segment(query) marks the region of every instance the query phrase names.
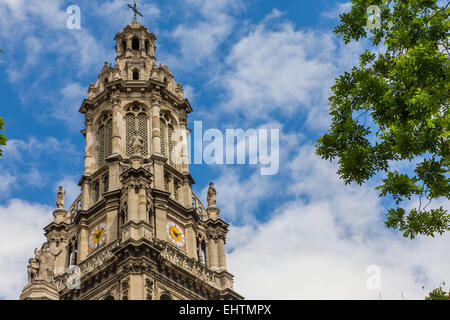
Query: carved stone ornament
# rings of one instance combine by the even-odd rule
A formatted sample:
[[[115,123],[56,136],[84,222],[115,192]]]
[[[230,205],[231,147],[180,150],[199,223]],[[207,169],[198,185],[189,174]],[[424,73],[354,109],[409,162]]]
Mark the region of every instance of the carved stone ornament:
[[[146,284],[145,283],[146,291],[146,299],[149,300],[153,300],[154,285],[154,281],[152,279],[148,278],[145,280]]]
[[[136,132],[133,138],[131,147],[132,149],[132,154],[137,155],[143,155],[143,138],[137,133]]]
[[[129,278],[122,280],[122,291],[121,296],[122,294],[122,300],[127,300],[129,299],[128,295],[129,287]]]

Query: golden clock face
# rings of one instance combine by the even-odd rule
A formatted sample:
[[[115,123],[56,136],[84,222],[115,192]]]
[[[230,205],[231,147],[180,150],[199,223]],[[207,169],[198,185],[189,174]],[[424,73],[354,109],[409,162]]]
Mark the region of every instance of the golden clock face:
[[[167,232],[169,240],[174,244],[179,247],[183,247],[185,244],[185,236],[182,228],[175,223],[173,222],[168,222],[167,225]]]
[[[102,223],[98,225],[97,225],[92,232],[89,239],[89,244],[90,248],[95,249],[96,249],[105,243],[106,239],[106,223]]]

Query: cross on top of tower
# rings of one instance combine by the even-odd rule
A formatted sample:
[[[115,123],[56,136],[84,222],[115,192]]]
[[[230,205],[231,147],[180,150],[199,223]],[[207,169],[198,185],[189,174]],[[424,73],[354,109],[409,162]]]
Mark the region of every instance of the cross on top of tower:
[[[138,11],[137,6],[137,2],[138,1],[134,0],[134,6],[132,6],[129,4],[127,4],[128,7],[133,10],[134,14],[134,22],[137,22],[137,15],[140,15],[142,17],[144,16]]]

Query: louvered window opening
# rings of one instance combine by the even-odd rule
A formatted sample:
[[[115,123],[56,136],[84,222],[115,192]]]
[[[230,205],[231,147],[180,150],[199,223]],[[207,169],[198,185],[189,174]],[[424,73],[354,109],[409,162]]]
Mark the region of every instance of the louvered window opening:
[[[127,109],[127,113],[125,117],[126,125],[126,154],[128,157],[132,155],[132,143],[136,132],[140,135],[143,141],[143,156],[148,156],[149,152],[148,123],[148,117],[146,112],[141,106],[135,105]]]
[[[105,164],[105,159],[112,155],[112,120],[110,114],[103,115],[103,117],[100,123],[99,122],[97,141],[97,148],[98,162],[100,168]]]

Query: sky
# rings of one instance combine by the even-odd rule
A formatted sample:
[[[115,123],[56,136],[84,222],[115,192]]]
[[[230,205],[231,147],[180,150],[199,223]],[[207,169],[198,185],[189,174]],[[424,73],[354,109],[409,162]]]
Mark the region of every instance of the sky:
[[[349,3],[338,1],[201,0],[143,1],[138,2],[144,17],[139,20],[158,37],[156,56],[158,63],[168,64],[177,82],[181,82],[194,111],[189,117],[189,129],[195,121],[201,121],[204,129],[280,129],[279,172],[274,175],[260,175],[260,165],[222,165],[190,164],[190,170],[195,180],[194,191],[205,203],[208,183],[214,181],[217,191],[217,206],[221,208],[221,218],[231,224],[226,244],[228,270],[235,275],[235,290],[248,299],[423,299],[431,289],[448,280],[450,235],[446,234],[432,238],[420,236],[413,240],[403,238],[401,233],[384,227],[385,213],[392,203],[379,197],[374,189],[384,177],[380,174],[361,186],[344,184],[338,177],[336,163],[323,160],[315,154],[315,142],[330,126],[328,99],[334,79],[358,63],[358,57],[369,44],[363,41],[346,45],[331,32],[339,21],[339,14],[350,9]],[[9,140],[0,163],[0,299],[17,299],[26,282],[26,265],[34,250],[45,241],[42,228],[51,222],[58,184],[67,190],[66,204],[70,204],[80,193],[78,183],[83,171],[84,138],[80,132],[84,127],[83,117],[78,111],[90,84],[96,81],[105,61],[115,64],[114,36],[133,19],[126,0],[87,1],[37,0],[0,0],[0,48],[4,51],[0,56],[0,115],[6,121],[5,134]],[[67,29],[68,5],[78,5],[81,10],[81,30]],[[400,163],[406,169],[412,164]]]

